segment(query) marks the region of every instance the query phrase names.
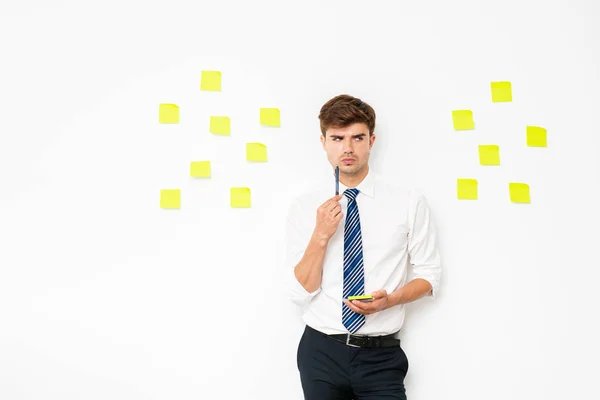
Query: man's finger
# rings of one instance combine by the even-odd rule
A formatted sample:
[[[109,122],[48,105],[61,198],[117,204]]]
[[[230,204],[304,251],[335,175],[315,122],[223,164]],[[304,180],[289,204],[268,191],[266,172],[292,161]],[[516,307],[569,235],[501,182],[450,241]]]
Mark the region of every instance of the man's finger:
[[[355,312],[362,314],[364,313],[364,311],[357,307],[353,302],[349,301],[346,299],[344,299],[344,301],[349,308],[350,309]]]
[[[388,294],[387,293],[385,289],[381,289],[383,290],[378,290],[372,293],[372,296],[376,299],[384,297]]]
[[[334,206],[340,203],[337,202],[336,195],[336,197],[329,199],[322,204],[322,207],[325,209],[331,209],[333,205]]]
[[[337,207],[341,208],[341,206],[337,203],[332,203],[327,206],[327,210],[330,212],[333,212],[335,209]]]
[[[372,311],[371,307],[371,303],[365,302],[363,302],[359,300],[354,300],[350,302],[362,313],[369,313]]]

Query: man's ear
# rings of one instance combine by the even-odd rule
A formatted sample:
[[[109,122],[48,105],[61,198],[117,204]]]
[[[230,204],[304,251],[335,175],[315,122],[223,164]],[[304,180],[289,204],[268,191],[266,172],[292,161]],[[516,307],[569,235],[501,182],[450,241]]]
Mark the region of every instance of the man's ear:
[[[324,135],[322,134],[320,136],[320,140],[323,148],[325,151],[325,139],[326,139]]]
[[[376,135],[375,134],[371,134],[369,139],[370,141],[370,147],[372,147],[376,139]]]

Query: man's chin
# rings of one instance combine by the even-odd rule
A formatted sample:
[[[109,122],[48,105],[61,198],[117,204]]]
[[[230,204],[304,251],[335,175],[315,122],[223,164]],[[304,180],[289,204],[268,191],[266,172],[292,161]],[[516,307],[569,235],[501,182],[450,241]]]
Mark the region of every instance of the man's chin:
[[[354,165],[341,165],[340,167],[340,171],[347,175],[352,175],[357,174],[360,170],[360,166],[356,165],[352,164]]]

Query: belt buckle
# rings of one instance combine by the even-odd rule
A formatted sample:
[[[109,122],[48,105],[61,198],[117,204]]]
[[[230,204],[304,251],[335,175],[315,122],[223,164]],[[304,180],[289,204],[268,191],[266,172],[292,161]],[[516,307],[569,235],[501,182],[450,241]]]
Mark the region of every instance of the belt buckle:
[[[347,334],[346,345],[353,347],[359,348],[362,346],[351,344],[349,342],[352,335],[351,334]]]

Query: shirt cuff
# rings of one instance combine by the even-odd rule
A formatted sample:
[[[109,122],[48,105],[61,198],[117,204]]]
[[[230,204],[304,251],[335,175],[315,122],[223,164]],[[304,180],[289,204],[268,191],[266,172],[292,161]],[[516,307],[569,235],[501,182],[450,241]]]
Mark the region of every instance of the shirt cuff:
[[[293,267],[288,272],[285,278],[286,280],[287,295],[290,300],[295,304],[301,307],[304,307],[309,304],[313,297],[317,295],[321,290],[321,286],[313,292],[309,292],[300,284],[295,275]]]

